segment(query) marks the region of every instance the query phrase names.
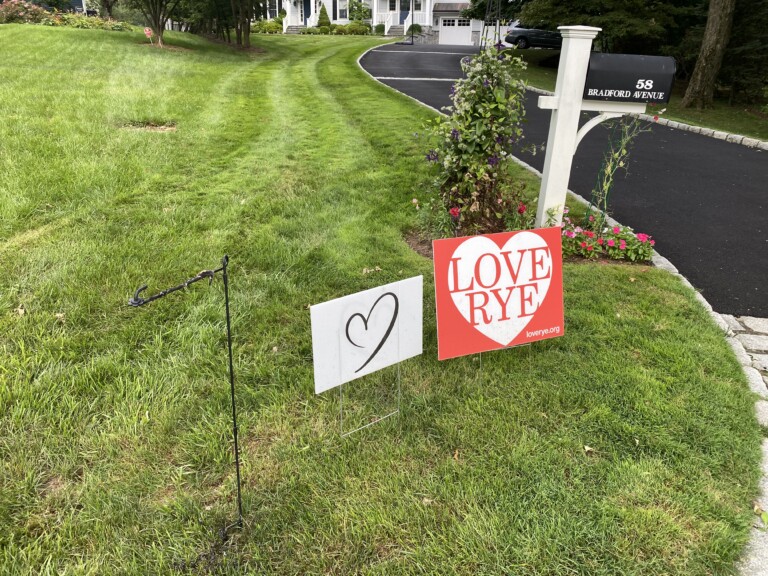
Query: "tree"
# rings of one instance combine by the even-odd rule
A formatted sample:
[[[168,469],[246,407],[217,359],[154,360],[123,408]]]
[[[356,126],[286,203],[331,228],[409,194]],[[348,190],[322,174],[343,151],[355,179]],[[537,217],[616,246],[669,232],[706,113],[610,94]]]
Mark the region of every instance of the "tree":
[[[718,80],[719,84],[729,87],[729,99],[731,104],[759,102],[764,96],[768,96],[768,23],[768,0],[739,0],[735,8],[731,39],[724,55]]]
[[[699,109],[712,107],[713,103],[715,84],[730,37],[736,0],[710,0],[707,21],[701,46],[695,68],[682,102],[682,107],[689,107],[694,106]]]
[[[117,4],[118,0],[100,0],[100,5],[107,17],[107,18],[112,19],[113,17],[113,10],[115,5]]]
[[[163,47],[163,34],[171,14],[179,3],[179,0],[130,0],[130,4],[141,12],[147,23],[152,29],[157,38],[157,43],[158,47]]]
[[[371,17],[371,9],[361,0],[350,0],[349,5],[349,14],[350,20],[355,21],[360,21],[372,18]]]
[[[322,2],[320,12],[318,18],[318,27],[322,27],[324,26],[330,28],[331,23],[326,7]]]
[[[512,21],[516,19],[521,9],[529,0],[472,0],[469,7],[462,12],[462,16],[485,21],[498,19],[504,21]]]

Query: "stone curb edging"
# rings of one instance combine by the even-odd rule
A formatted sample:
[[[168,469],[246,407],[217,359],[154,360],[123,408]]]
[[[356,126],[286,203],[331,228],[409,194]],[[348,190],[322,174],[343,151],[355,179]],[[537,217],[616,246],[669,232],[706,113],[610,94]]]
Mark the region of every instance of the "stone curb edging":
[[[758,139],[750,137],[687,124],[682,122],[676,121],[661,117],[657,119],[652,115],[646,114],[636,115],[643,120],[672,128],[690,132],[741,145],[751,148],[768,151],[768,141],[762,141]],[[527,90],[541,95],[554,96],[553,92],[533,87],[527,87]]]

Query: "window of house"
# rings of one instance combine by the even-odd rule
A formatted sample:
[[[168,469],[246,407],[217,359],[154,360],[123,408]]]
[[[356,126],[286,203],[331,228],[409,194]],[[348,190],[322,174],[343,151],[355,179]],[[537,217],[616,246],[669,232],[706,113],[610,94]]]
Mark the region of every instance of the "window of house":
[[[397,0],[389,0],[389,11],[391,11],[392,12],[397,10]]]
[[[338,15],[339,19],[348,19],[348,0],[340,0],[338,7]]]
[[[454,19],[444,18],[441,24],[445,27],[452,27],[456,25],[456,20]]]
[[[468,19],[458,19],[457,22],[457,26],[467,27],[470,26],[470,20]]]
[[[420,0],[414,0],[414,10],[417,11],[421,11],[422,9],[422,1]]]

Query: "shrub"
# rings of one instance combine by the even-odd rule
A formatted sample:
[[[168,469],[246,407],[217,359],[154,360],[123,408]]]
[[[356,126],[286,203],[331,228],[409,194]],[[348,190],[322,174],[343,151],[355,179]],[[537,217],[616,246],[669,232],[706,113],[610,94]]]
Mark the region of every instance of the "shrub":
[[[352,22],[346,26],[346,33],[352,35],[368,35],[370,32],[370,26],[362,22]]]
[[[347,30],[346,26],[342,25],[337,25],[334,29],[332,33],[338,35],[345,35],[347,34]]]
[[[5,23],[39,23],[52,14],[42,8],[34,4],[21,0],[7,0],[0,4],[0,24]]]
[[[315,35],[320,34],[320,30],[318,28],[314,27],[308,27],[300,30],[300,34],[313,35]]]
[[[617,225],[603,227],[593,231],[590,227],[598,220],[594,215],[590,215],[586,226],[577,226],[568,215],[567,207],[564,211],[562,230],[563,257],[582,257],[590,259],[603,258],[618,260],[628,260],[634,262],[643,262],[651,259],[655,242],[648,234],[636,233],[630,228]]]
[[[321,4],[321,7],[318,19],[318,27],[323,28],[321,27],[326,27],[330,29],[331,22],[326,8],[325,4]]]
[[[476,56],[462,59],[462,68],[466,76],[455,83],[451,97],[453,105],[445,109],[449,115],[433,120],[426,128],[435,147],[427,153],[426,159],[435,166],[437,177],[436,185],[444,211],[458,210],[457,226],[466,234],[505,231],[522,201],[523,184],[515,180],[510,169],[513,147],[522,137],[521,123],[525,115],[524,104],[525,82],[520,78],[525,65],[521,58],[512,56],[512,51],[502,52],[496,47],[490,47]],[[525,213],[530,217],[532,210],[526,205]]]
[[[422,26],[416,23],[410,26],[406,32],[406,35],[410,35],[411,33],[416,34],[420,34],[422,31]]]
[[[330,26],[328,26],[322,25],[324,26],[320,26],[319,29],[320,34],[325,35],[331,34],[330,33]]]
[[[260,20],[252,24],[251,28],[252,32],[260,33],[265,34],[281,34],[283,31],[282,21],[278,22],[277,20]]]
[[[374,30],[376,35],[384,35],[385,31],[385,24],[381,23],[376,25]]]

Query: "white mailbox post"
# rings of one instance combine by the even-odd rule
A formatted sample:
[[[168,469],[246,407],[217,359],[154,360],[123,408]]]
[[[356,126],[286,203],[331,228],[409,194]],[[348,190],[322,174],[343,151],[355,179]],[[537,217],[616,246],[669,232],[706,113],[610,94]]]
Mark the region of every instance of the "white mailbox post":
[[[546,226],[551,212],[555,225],[561,224],[574,153],[580,141],[589,130],[606,119],[618,117],[627,113],[644,113],[647,105],[641,102],[623,102],[584,100],[583,96],[590,59],[592,41],[602,29],[588,26],[560,26],[563,41],[554,96],[540,96],[538,104],[540,109],[552,109],[552,114],[547,144],[535,226],[540,227]],[[596,111],[601,113],[588,122],[579,130],[579,119],[582,111]]]

